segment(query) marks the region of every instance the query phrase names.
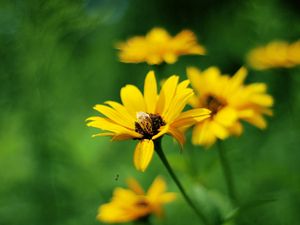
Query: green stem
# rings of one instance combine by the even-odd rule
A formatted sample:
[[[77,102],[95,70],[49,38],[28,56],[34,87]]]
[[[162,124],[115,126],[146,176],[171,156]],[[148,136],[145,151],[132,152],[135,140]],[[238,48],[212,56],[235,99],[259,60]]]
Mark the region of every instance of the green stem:
[[[236,191],[234,183],[234,180],[232,175],[232,171],[226,155],[226,153],[224,149],[221,144],[221,141],[217,141],[218,151],[218,153],[220,160],[221,165],[225,179],[227,187],[228,193],[231,199],[234,203],[238,203],[237,198]]]
[[[187,194],[185,190],[177,177],[173,171],[162,149],[161,145],[161,141],[160,139],[155,142],[155,150],[156,152],[159,156],[162,162],[166,168],[168,172],[177,186],[188,205],[190,206],[197,215],[199,218],[205,225],[209,225],[209,223],[205,216],[204,217],[204,213],[198,209]]]
[[[151,225],[150,218],[150,216],[148,215],[146,216],[141,218],[133,222],[134,225]]]

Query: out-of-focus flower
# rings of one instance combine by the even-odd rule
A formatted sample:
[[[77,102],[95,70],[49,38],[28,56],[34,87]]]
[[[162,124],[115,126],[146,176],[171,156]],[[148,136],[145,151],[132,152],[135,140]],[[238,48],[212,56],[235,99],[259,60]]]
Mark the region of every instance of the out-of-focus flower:
[[[282,41],[277,41],[271,42],[265,46],[259,47],[254,49],[249,53],[247,58],[250,65],[257,70],[261,70],[273,68],[288,68],[300,65],[300,40],[290,44],[286,42]]]
[[[162,206],[174,200],[177,194],[170,192],[166,192],[166,183],[161,177],[157,177],[152,184],[146,193],[135,179],[131,178],[128,182],[129,189],[120,188],[116,188],[114,191],[113,196],[110,202],[100,206],[97,218],[100,221],[108,223],[120,223],[134,221],[138,220],[142,220],[153,214],[160,217],[163,215],[163,211]]]
[[[255,83],[247,85],[242,85],[247,74],[247,70],[243,67],[232,77],[226,75],[222,75],[218,68],[214,67],[211,67],[202,72],[196,68],[191,67],[187,69],[187,74],[195,91],[196,95],[190,99],[190,105],[194,108],[204,107],[211,110],[211,117],[196,124],[193,129],[192,140],[193,144],[208,146],[212,145],[217,139],[225,139],[231,135],[239,135],[244,131],[240,120],[244,120],[261,129],[266,128],[266,122],[262,115],[271,115],[272,111],[268,108],[273,105],[273,99],[270,95],[266,94],[266,85],[262,83]]]
[[[137,36],[130,39],[124,42],[117,44],[117,49],[120,49],[119,55],[120,61],[126,63],[138,63],[145,62],[151,65],[165,63],[172,64],[176,62],[178,57],[182,55],[189,55],[193,54],[198,55],[202,55],[206,53],[204,47],[198,44],[197,39],[195,35],[192,31],[188,30],[184,30],[179,33],[174,37],[170,36],[170,35],[165,29],[159,28],[154,28],[144,36]]]
[[[94,135],[95,136],[111,136],[113,140],[121,140],[134,139],[138,141],[134,154],[134,165],[138,170],[143,171],[146,169],[152,158],[154,150],[154,141],[166,134],[173,136],[182,146],[185,138],[181,128],[190,126],[207,118],[210,116],[210,111],[206,109],[200,108],[182,112],[188,101],[194,94],[193,90],[187,87],[189,83],[188,79],[179,83],[179,77],[175,75],[171,76],[164,83],[158,96],[157,91],[157,86],[154,72],[150,71],[146,77],[144,85],[144,94],[135,86],[131,85],[127,85],[121,89],[121,96],[122,104],[112,101],[107,101],[105,105],[97,105],[93,108],[105,116],[103,117],[96,116],[88,118],[88,126],[95,127],[107,132]]]

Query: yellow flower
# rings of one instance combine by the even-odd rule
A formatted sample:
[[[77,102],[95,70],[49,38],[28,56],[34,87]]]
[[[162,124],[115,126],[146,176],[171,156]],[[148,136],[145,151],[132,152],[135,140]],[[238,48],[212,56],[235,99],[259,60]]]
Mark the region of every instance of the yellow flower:
[[[215,67],[211,67],[202,72],[195,68],[191,67],[187,69],[187,73],[196,94],[190,101],[191,106],[195,108],[204,107],[211,110],[211,117],[196,124],[193,129],[192,140],[193,144],[208,146],[212,145],[217,139],[225,139],[231,135],[240,135],[243,130],[240,120],[244,120],[262,129],[266,127],[266,122],[263,116],[264,114],[271,115],[272,111],[268,108],[273,105],[273,99],[270,95],[266,94],[266,85],[262,83],[255,83],[248,85],[242,85],[247,74],[247,70],[243,67],[232,77],[225,75],[221,75],[221,72]]]
[[[159,217],[163,215],[162,205],[170,202],[174,200],[176,196],[175,193],[170,192],[166,192],[166,183],[161,177],[157,177],[154,181],[146,194],[136,180],[132,179],[128,180],[128,185],[130,189],[119,188],[115,188],[111,202],[101,205],[98,212],[97,219],[103,222],[110,223],[120,223],[133,221],[145,218],[152,214],[154,214]]]
[[[181,128],[190,126],[209,117],[210,111],[206,109],[195,109],[184,112],[182,112],[188,101],[194,94],[192,89],[187,87],[189,83],[188,79],[179,83],[179,77],[175,75],[171,76],[164,83],[158,96],[157,91],[157,86],[154,72],[150,71],[146,77],[144,85],[144,94],[135,86],[131,85],[127,85],[121,89],[121,96],[122,104],[112,101],[107,101],[105,105],[97,105],[93,108],[105,116],[103,117],[92,117],[88,118],[88,126],[94,127],[108,132],[97,134],[94,136],[111,136],[113,140],[118,140],[137,139],[138,143],[135,149],[134,156],[134,163],[136,168],[144,172],[152,158],[154,150],[154,141],[165,134],[169,134],[175,138],[182,146],[185,138]]]
[[[117,48],[120,50],[119,57],[121,62],[128,63],[135,63],[146,62],[151,65],[156,64],[160,64],[164,62],[171,64],[175,63],[179,55],[187,55],[191,54],[202,55],[206,53],[204,47],[198,44],[196,37],[192,31],[188,30],[184,30],[179,33],[174,37],[170,36],[170,34],[165,30],[161,28],[154,28],[144,36],[137,36],[130,39],[125,42],[117,44]]]
[[[248,55],[248,61],[250,65],[254,68],[258,70],[262,70],[272,68],[288,68],[300,65],[300,40],[290,44],[286,42],[282,41],[274,41],[264,46],[253,49]]]

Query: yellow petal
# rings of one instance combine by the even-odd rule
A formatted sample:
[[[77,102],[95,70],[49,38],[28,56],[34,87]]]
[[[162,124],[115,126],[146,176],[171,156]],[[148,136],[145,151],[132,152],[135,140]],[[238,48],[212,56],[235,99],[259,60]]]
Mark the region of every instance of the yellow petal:
[[[183,127],[192,125],[205,119],[210,117],[210,110],[203,108],[197,108],[199,109],[194,109],[186,111],[180,114],[172,124],[172,127]]]
[[[143,96],[139,89],[136,86],[132,85],[127,85],[121,89],[121,99],[123,104],[130,113],[134,116],[136,115],[136,112],[142,111],[146,112],[146,108]]]
[[[157,94],[157,87],[155,75],[153,71],[149,71],[145,79],[144,90],[144,95],[146,107],[147,108],[146,112],[149,113],[155,113],[156,103],[158,97]]]
[[[273,101],[274,102],[272,97],[268,95],[264,94],[266,95],[257,95],[252,97],[251,100],[253,103],[263,106],[268,107],[273,105]]]
[[[135,115],[131,115],[125,107],[121,104],[117,102],[113,101],[107,101],[104,103],[110,106],[121,114],[122,114],[125,119],[129,121],[135,121],[136,118]]]
[[[198,108],[201,107],[200,104],[199,97],[195,95],[194,95],[189,99],[188,104],[194,108]]]
[[[157,65],[162,63],[163,61],[163,60],[160,55],[156,54],[151,54],[153,55],[147,55],[146,60],[146,62],[150,65]]]
[[[92,135],[92,137],[96,137],[100,136],[98,137],[108,136],[113,138],[110,140],[114,141],[118,141],[132,139],[133,137],[131,135],[127,134],[122,134],[121,132],[121,134],[106,132],[102,133],[100,133]]]
[[[206,48],[202,46],[196,46],[192,48],[188,51],[192,54],[194,54],[205,55],[207,52]]]
[[[99,207],[99,211],[97,217],[98,220],[109,223],[113,223],[128,222],[137,219],[138,215],[139,214],[146,213],[139,211],[139,208],[135,206],[135,204],[139,199],[139,198],[133,191],[121,188],[116,188],[114,191],[112,201],[106,204],[104,204]]]
[[[147,39],[153,42],[164,43],[166,42],[171,38],[169,34],[165,29],[161,28],[153,28],[146,36]]]
[[[204,70],[202,75],[205,80],[206,81],[202,83],[202,95],[203,93],[204,95],[203,91],[204,92],[203,90],[206,90],[208,88],[215,88],[215,86],[219,84],[222,79],[221,72],[217,67],[212,66]]]
[[[254,111],[253,109],[247,109],[243,110],[240,110],[238,113],[238,117],[241,118],[248,118],[253,116],[255,112]]]
[[[201,74],[200,70],[199,70],[195,67],[188,67],[187,70],[187,75],[189,79],[191,82],[191,84],[196,91],[197,92],[203,92],[200,90],[202,90],[201,86],[202,82],[201,77],[200,73]]]
[[[187,70],[187,75],[191,82],[191,84],[195,90],[198,95],[202,95],[211,94],[210,92],[215,89],[217,85],[218,86],[220,82],[220,77],[221,73],[219,69],[216,67],[210,67],[203,71],[203,72],[198,69],[194,67],[188,67]]]
[[[213,121],[212,121],[210,125],[210,128],[211,130],[215,135],[217,137],[220,139],[224,140],[225,139],[229,136],[229,133],[227,129],[218,123]]]
[[[237,123],[233,123],[235,124],[229,128],[230,133],[234,135],[239,136],[241,135],[243,131],[243,127],[241,123],[239,122],[235,122]]]
[[[269,116],[273,116],[273,111],[269,109],[262,109],[262,113],[265,114]]]
[[[116,201],[122,202],[126,204],[127,203],[131,203],[136,201],[137,197],[135,193],[131,190],[119,187],[115,189],[113,193],[113,200]]]
[[[170,77],[164,82],[164,83],[160,92],[159,98],[157,104],[156,112],[162,115],[168,110],[170,104],[176,91],[177,85],[179,78],[179,77],[174,75]]]
[[[137,180],[133,178],[129,178],[128,180],[127,178],[127,183],[128,187],[136,193],[136,194],[143,195],[145,194],[143,189],[137,181]]]
[[[130,190],[125,189],[121,188],[116,188],[113,194],[113,197],[110,203],[104,204],[99,207],[99,211],[97,217],[97,219],[103,222],[110,223],[123,223],[137,220],[137,219],[147,215],[153,210],[150,208],[150,204],[145,205],[141,205],[140,203],[146,201],[145,196],[139,195]]]
[[[159,133],[153,136],[152,139],[153,140],[154,140],[158,138],[167,133],[169,129],[169,125],[167,125],[160,127],[159,132]]]
[[[163,114],[162,116],[167,123],[172,123],[180,114],[186,105],[189,99],[189,98],[193,96],[193,93],[191,89],[187,89],[187,90],[180,94],[175,96],[171,105],[170,105],[168,110],[167,113]]]
[[[149,198],[150,199],[154,201],[163,193],[165,192],[166,188],[166,184],[164,180],[160,177],[157,177],[153,182],[149,189],[148,188],[147,195]]]
[[[238,119],[238,114],[236,110],[235,109],[228,106],[229,107],[225,107],[219,111],[217,113],[214,118],[215,121],[224,126],[228,127],[233,125]]]
[[[168,192],[169,193],[165,193],[160,196],[160,198],[161,202],[166,203],[168,203],[174,201],[176,198],[176,193]]]
[[[168,109],[166,109],[162,115],[164,119],[167,123],[169,123],[173,121],[177,118],[186,105],[188,101],[193,95],[193,91],[191,88],[187,88],[187,87],[189,84],[189,80],[186,80],[179,83],[176,89],[176,91],[173,98],[171,103],[169,104]]]
[[[127,134],[120,133],[116,133],[112,138],[111,140],[114,141],[122,141],[130,139],[134,139],[133,138],[131,135]],[[141,134],[139,138],[143,137],[142,136]]]
[[[114,110],[114,109],[107,106],[98,104],[99,105],[94,106],[94,109],[98,111],[103,114],[103,115],[107,117],[114,122],[122,126],[126,127],[130,129],[134,129],[134,121],[131,117],[129,121],[126,115],[125,115],[118,111]]]
[[[114,133],[119,134],[129,135],[133,138],[141,138],[142,136],[142,135],[136,132],[125,127],[123,127],[106,118],[98,117],[90,117],[86,120],[91,121],[87,123],[87,126],[98,128],[102,130],[114,132]]]
[[[203,46],[201,46],[197,43],[197,39],[195,34],[192,31],[188,30],[184,30],[182,31],[176,35],[172,41],[172,43],[176,49],[183,54],[196,54],[203,55],[205,52],[205,50]]]
[[[168,130],[168,133],[172,135],[178,142],[180,145],[182,149],[183,147],[184,142],[185,144],[185,137],[183,133],[177,129],[175,128],[170,127]]]
[[[126,216],[126,213],[122,208],[118,207],[111,203],[106,203],[108,204],[104,204],[99,208],[99,212],[97,216],[97,220],[107,223],[122,223],[128,222],[134,219],[136,219],[127,214]]]
[[[195,126],[193,130],[192,136],[192,140],[193,144],[198,145],[203,145],[207,147],[209,147],[216,141],[216,137],[214,133],[210,128],[210,125],[211,121],[207,121],[209,120],[205,121],[196,125]]]
[[[100,136],[98,137],[107,136],[114,136],[115,134],[116,133],[107,132],[103,132],[105,133],[101,133],[92,135],[92,137],[95,137]]]
[[[260,115],[258,114],[250,118],[244,119],[248,122],[261,129],[265,129],[267,126],[266,120]]]
[[[250,92],[263,93],[267,91],[267,85],[263,83],[254,83],[247,85],[245,89],[252,91]]]
[[[248,73],[246,68],[245,67],[241,67],[234,75],[232,78],[233,86],[238,86],[242,85],[247,75],[247,73]]]
[[[139,142],[136,147],[134,154],[134,164],[137,170],[144,172],[145,170],[148,166],[152,158],[154,150],[154,144],[152,140],[144,139],[140,141]]]
[[[175,63],[177,61],[177,57],[176,54],[172,53],[168,53],[168,54],[163,55],[163,58],[166,63],[171,64]]]

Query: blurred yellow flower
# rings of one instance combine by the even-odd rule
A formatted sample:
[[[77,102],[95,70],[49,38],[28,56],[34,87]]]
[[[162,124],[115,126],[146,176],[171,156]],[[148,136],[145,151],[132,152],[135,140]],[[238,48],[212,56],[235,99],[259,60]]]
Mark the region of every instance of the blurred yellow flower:
[[[255,83],[248,85],[242,85],[247,74],[247,70],[243,67],[232,77],[226,75],[222,75],[218,68],[214,67],[211,67],[202,72],[196,68],[191,67],[187,69],[187,74],[196,93],[196,95],[190,99],[190,105],[194,108],[204,107],[211,110],[211,117],[196,124],[193,129],[192,140],[193,144],[202,145],[209,147],[211,145],[218,139],[225,139],[231,135],[240,135],[243,130],[240,120],[244,120],[262,129],[266,127],[266,122],[263,116],[264,114],[271,115],[272,111],[268,108],[273,105],[273,99],[270,95],[266,94],[266,85],[262,83]]]
[[[175,75],[171,76],[164,83],[158,96],[157,91],[157,86],[154,72],[150,71],[146,77],[144,85],[144,94],[135,86],[131,85],[127,85],[121,89],[121,96],[122,104],[112,101],[107,101],[105,105],[97,105],[93,108],[105,116],[103,117],[92,117],[88,118],[88,126],[94,127],[108,132],[101,133],[93,136],[111,136],[113,140],[121,140],[134,139],[138,141],[134,154],[134,165],[138,170],[143,171],[146,169],[152,158],[154,150],[154,141],[166,134],[171,134],[182,146],[185,138],[181,128],[192,125],[205,119],[211,115],[209,110],[200,108],[182,112],[188,101],[194,94],[192,89],[187,87],[189,83],[188,79],[179,83],[179,77]]]
[[[192,31],[188,30],[184,30],[179,33],[174,37],[170,36],[170,34],[165,30],[161,28],[154,28],[144,36],[137,36],[130,39],[125,42],[120,43],[116,46],[120,50],[119,57],[121,62],[128,63],[138,63],[145,62],[151,65],[156,64],[160,64],[164,62],[171,64],[175,63],[179,55],[188,55],[192,54],[201,55],[205,54],[205,50],[203,46],[202,46],[197,43],[197,39],[195,35]]]
[[[259,47],[254,49],[249,53],[247,58],[250,65],[257,70],[261,70],[273,68],[288,68],[300,65],[300,40],[290,44],[286,42],[282,41],[277,41],[271,42],[265,46]]]
[[[137,181],[133,179],[128,180],[128,185],[130,189],[119,188],[115,188],[111,202],[104,204],[99,207],[99,211],[97,217],[98,220],[107,223],[123,223],[137,220],[141,220],[145,219],[152,214],[161,217],[163,214],[162,206],[174,200],[177,194],[170,192],[166,192],[166,183],[161,177],[157,177],[152,184],[146,194]]]

